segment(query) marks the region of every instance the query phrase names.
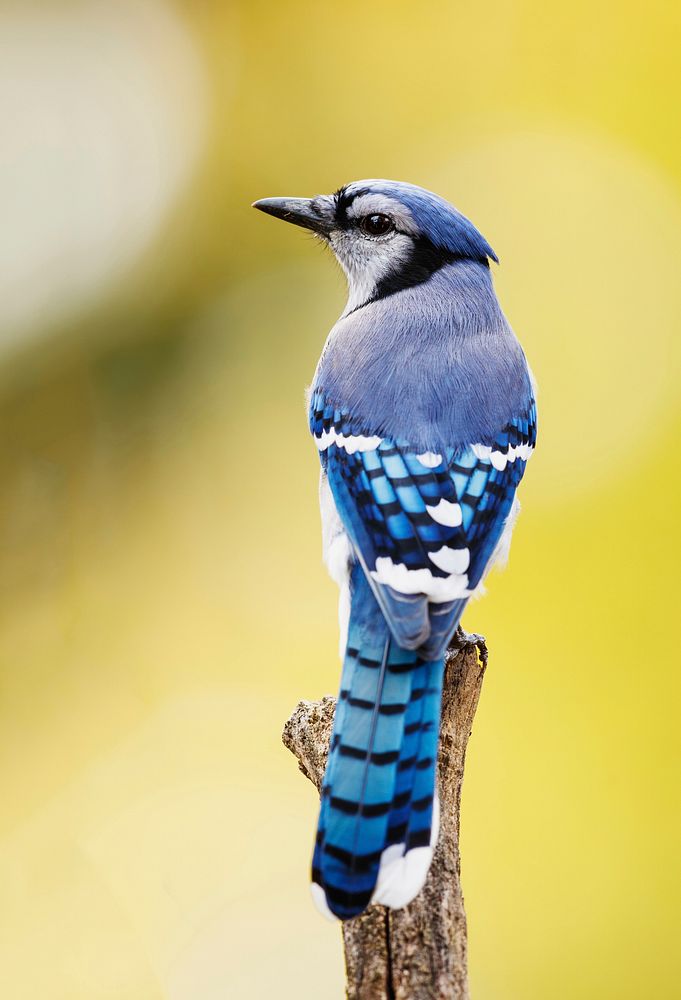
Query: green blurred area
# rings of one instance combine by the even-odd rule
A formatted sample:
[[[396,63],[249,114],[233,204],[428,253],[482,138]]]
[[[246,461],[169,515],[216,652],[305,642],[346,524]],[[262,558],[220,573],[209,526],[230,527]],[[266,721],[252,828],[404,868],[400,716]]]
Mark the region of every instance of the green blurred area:
[[[475,221],[500,256],[495,285],[540,382],[540,445],[527,474],[509,569],[467,613],[465,625],[486,635],[492,655],[469,752],[463,806],[462,870],[469,922],[472,993],[478,1000],[674,998],[679,992],[678,654],[673,634],[678,611],[681,262],[681,140],[678,6],[497,0],[481,9],[456,2],[358,4],[121,2],[97,32],[100,4],[56,2],[0,9],[29,58],[37,44],[58,55],[46,64],[84,104],[80,115],[0,70],[0,100],[24,180],[37,157],[37,189],[80,221],[77,259],[67,227],[53,229],[51,259],[18,296],[13,320],[0,310],[0,758],[2,765],[0,955],[4,993],[13,1000],[212,1000],[219,997],[340,997],[343,981],[339,933],[318,917],[308,896],[308,865],[316,815],[315,797],[279,741],[280,727],[297,700],[336,691],[338,677],[335,589],[321,566],[316,490],[318,461],[306,429],[303,392],[345,294],[338,270],[312,240],[249,209],[255,197],[326,192],[366,175],[406,179],[438,190]],[[141,242],[131,243],[136,211],[123,210],[145,170],[159,189],[186,151],[194,127],[197,150]],[[67,178],[100,167],[114,249],[91,237],[104,204]],[[100,266],[87,294],[67,291],[70,258]],[[36,215],[7,236],[22,248],[50,206],[26,196]],[[47,160],[22,138],[33,119],[49,139]],[[43,311],[29,309],[49,271],[53,296]],[[66,149],[68,169],[49,186],[50,160]],[[92,60],[82,63],[60,57],[70,47]],[[0,170],[0,205],[13,198]],[[137,140],[123,142],[128,115]]]

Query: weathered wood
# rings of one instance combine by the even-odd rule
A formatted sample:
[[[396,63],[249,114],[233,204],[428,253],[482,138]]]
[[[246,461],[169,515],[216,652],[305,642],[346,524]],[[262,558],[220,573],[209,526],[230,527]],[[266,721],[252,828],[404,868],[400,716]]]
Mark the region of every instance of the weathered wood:
[[[363,915],[342,924],[345,954],[348,1000],[465,1000],[469,997],[467,981],[467,927],[460,881],[459,832],[460,801],[466,749],[481,689],[488,651],[481,638],[471,635],[461,648],[449,650],[446,662],[438,766],[438,785],[441,809],[440,834],[428,878],[420,895],[402,911],[372,905]],[[335,699],[327,696],[319,702],[301,701],[284,727],[283,742],[298,760],[300,769],[320,791],[335,709]]]

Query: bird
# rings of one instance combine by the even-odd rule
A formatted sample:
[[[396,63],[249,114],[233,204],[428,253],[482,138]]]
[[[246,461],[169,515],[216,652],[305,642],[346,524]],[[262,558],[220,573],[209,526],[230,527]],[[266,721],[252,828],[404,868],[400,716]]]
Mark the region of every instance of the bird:
[[[490,567],[505,562],[519,506],[516,492],[536,443],[537,415],[535,382],[522,348],[500,306],[493,285],[490,262],[500,263],[493,249],[474,225],[447,200],[417,185],[383,179],[367,179],[346,184],[333,194],[308,198],[267,198],[254,202],[255,209],[310,231],[331,249],[347,278],[348,302],[325,342],[308,394],[310,429],[320,456],[320,500],[324,562],[340,589],[341,681],[322,792],[312,867],[312,895],[320,911],[332,919],[349,920],[375,903],[399,910],[413,900],[425,882],[438,836],[439,814],[436,773],[445,654],[451,641],[466,641],[459,622],[470,598],[480,594]]]

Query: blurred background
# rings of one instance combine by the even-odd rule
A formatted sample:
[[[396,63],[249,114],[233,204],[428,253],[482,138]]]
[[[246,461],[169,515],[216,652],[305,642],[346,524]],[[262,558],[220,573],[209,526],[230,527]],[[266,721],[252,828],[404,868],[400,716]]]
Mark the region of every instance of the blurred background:
[[[549,4],[531,0],[336,3],[195,0],[54,0],[0,5],[0,754],[0,964],[3,995],[14,1000],[198,1000],[343,996],[340,932],[317,916],[308,894],[308,868],[316,815],[315,794],[279,741],[282,724],[298,700],[335,692],[338,680],[335,590],[321,566],[316,488],[318,460],[306,428],[303,396],[325,336],[344,303],[344,282],[330,258],[304,234],[251,211],[255,197],[326,193],[355,178],[388,176],[435,188],[475,221],[500,256],[496,288],[540,381],[540,447],[528,470],[509,570],[468,613],[464,624],[487,636],[492,656],[469,750],[463,805],[463,879],[468,911],[472,992],[476,1000],[678,998],[679,981],[678,624],[681,247],[680,7],[665,0]]]

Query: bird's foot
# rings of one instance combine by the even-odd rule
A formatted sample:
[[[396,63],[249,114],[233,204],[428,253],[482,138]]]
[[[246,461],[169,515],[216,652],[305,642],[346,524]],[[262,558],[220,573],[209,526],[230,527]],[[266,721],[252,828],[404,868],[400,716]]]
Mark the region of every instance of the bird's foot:
[[[488,651],[485,639],[482,635],[465,632],[459,623],[447,649],[455,655],[473,648],[477,650],[483,667],[487,667]]]

